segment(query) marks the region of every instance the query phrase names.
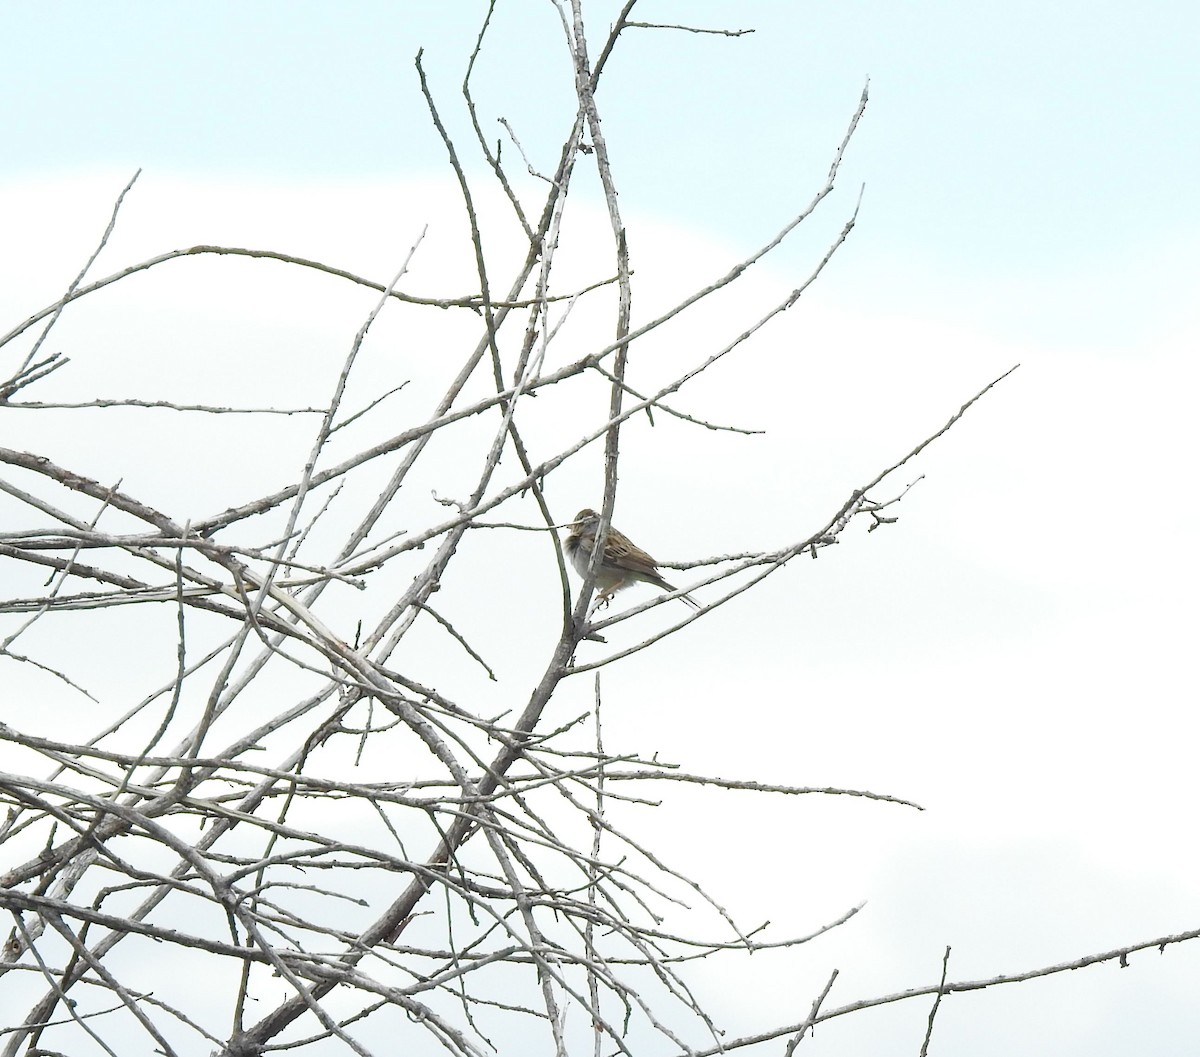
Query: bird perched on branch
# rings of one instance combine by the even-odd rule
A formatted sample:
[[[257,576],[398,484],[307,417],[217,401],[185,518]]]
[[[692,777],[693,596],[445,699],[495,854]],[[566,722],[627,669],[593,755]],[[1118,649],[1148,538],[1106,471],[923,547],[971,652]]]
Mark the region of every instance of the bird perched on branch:
[[[597,605],[606,605],[617,591],[635,582],[646,582],[665,591],[678,590],[659,574],[656,561],[647,553],[635,545],[622,533],[610,524],[605,544],[605,549],[597,570],[596,587],[598,592]],[[576,516],[564,546],[573,566],[581,577],[586,577],[600,525],[600,515],[590,508],[584,508]],[[680,599],[698,609],[702,606],[685,593]]]

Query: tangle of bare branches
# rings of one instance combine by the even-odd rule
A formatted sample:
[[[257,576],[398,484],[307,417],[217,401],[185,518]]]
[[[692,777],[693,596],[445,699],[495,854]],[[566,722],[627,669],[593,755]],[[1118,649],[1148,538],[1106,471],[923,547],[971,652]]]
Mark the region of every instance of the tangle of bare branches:
[[[47,454],[0,447],[0,487],[26,519],[0,530],[0,558],[20,588],[0,600],[0,661],[32,668],[69,698],[92,693],[70,656],[39,656],[48,627],[65,643],[85,640],[91,625],[138,613],[153,625],[118,662],[147,677],[171,659],[157,686],[112,714],[110,696],[90,729],[34,734],[15,711],[2,724],[0,905],[12,921],[0,965],[0,1055],[74,1051],[80,1039],[105,1052],[215,1053],[245,1057],[285,1043],[296,1051],[373,1053],[365,1028],[381,1022],[394,1039],[423,1032],[452,1054],[484,1054],[511,1030],[560,1055],[591,1039],[597,1052],[629,1054],[632,1024],[683,1054],[715,1054],[786,1036],[790,1054],[815,1024],[876,1004],[977,989],[1126,956],[1144,945],[990,981],[946,982],[833,1009],[826,1003],[836,972],[803,1020],[740,1039],[725,1039],[684,975],[688,963],[734,951],[797,947],[854,918],[854,906],[811,934],[770,939],[617,822],[614,804],[650,802],[637,791],[672,783],[772,796],[851,796],[877,801],[877,810],[921,809],[905,797],[861,789],[722,778],[603,748],[599,670],[681,631],[800,559],[841,542],[852,524],[879,525],[906,490],[892,476],[952,427],[997,380],[888,468],[857,486],[815,526],[772,547],[677,565],[701,570],[704,607],[629,645],[579,655],[580,644],[673,599],[662,595],[610,614],[589,612],[594,567],[581,591],[569,579],[558,532],[567,517],[547,483],[594,444],[604,446],[603,537],[617,496],[622,425],[656,409],[701,429],[724,428],[666,403],[797,301],[853,230],[856,208],[805,278],[784,299],[652,392],[627,384],[626,367],[640,340],[741,279],[827,201],[868,100],[865,88],[833,153],[827,181],[762,247],[649,321],[636,321],[631,250],[596,89],[625,31],[652,28],[737,36],[743,32],[628,22],[629,2],[591,60],[581,0],[557,4],[575,107],[555,162],[537,182],[541,200],[522,198],[479,119],[471,77],[488,44],[492,10],[480,30],[461,91],[478,150],[528,245],[515,271],[501,275],[491,260],[469,168],[441,113],[448,105],[417,55],[417,85],[461,193],[478,285],[437,298],[404,292],[421,255],[419,238],[389,282],[279,252],[210,245],[168,251],[89,280],[135,181],[122,190],[95,253],[61,297],[11,328],[0,343],[14,365],[0,388],[0,411],[156,414],[303,416],[315,426],[294,478],[274,491],[196,514],[168,511],[121,477],[119,452],[74,466]],[[26,391],[69,366],[68,357],[41,352],[60,317],[147,269],[195,255],[264,258],[354,284],[374,297],[321,407],[223,406],[124,397],[29,402]],[[474,528],[535,530],[561,581],[561,615],[541,671],[514,688],[477,625],[434,600]],[[405,417],[383,437],[363,431],[371,411],[403,383],[354,412],[345,397],[373,322],[388,311],[465,313],[476,328],[470,348],[442,351],[443,391],[426,411]],[[564,293],[554,271],[572,186],[585,165],[602,186],[613,255],[588,282]],[[607,409],[553,452],[531,438],[532,404],[552,401],[568,381],[599,387]],[[420,473],[466,425],[479,426],[461,491],[425,510],[405,502]],[[495,715],[443,685],[420,657],[430,635],[517,701]],[[610,297],[613,330],[586,350],[556,360],[558,327],[577,302]],[[594,744],[581,750],[585,715],[550,725],[546,709],[563,682],[594,671]],[[691,901],[720,932],[664,928],[664,914]],[[523,500],[536,517],[496,521]],[[109,477],[84,471],[113,454]]]

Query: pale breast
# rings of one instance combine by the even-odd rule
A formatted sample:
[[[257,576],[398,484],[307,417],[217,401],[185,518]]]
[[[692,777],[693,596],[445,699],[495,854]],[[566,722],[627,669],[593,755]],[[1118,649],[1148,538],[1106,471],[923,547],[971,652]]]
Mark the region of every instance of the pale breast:
[[[591,557],[591,549],[583,544],[580,537],[573,535],[567,538],[566,551],[573,567],[580,577],[585,577]]]

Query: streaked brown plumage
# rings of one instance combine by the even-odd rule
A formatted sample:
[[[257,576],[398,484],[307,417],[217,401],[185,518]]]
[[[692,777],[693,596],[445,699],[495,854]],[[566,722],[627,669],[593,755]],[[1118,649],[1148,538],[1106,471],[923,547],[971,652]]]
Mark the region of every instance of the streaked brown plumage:
[[[598,605],[607,604],[616,592],[635,582],[646,582],[665,591],[678,590],[662,577],[653,558],[610,524],[606,540],[605,552],[598,568],[596,584]],[[586,577],[601,519],[594,510],[585,507],[576,516],[564,545],[573,566],[581,577]],[[698,609],[702,606],[685,593],[680,599]]]

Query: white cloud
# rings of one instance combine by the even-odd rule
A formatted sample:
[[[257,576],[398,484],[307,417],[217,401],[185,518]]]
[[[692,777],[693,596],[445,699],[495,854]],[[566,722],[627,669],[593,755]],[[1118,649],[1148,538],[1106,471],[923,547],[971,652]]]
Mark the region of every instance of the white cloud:
[[[845,954],[878,965],[855,986],[902,986],[932,979],[945,942],[972,973],[1004,972],[1195,924],[1185,917],[1199,863],[1181,833],[1190,832],[1195,561],[1192,555],[1196,314],[1183,311],[1116,350],[1018,341],[1003,326],[936,315],[932,301],[887,315],[823,294],[820,282],[794,309],[670,401],[684,412],[769,431],[763,438],[713,434],[659,415],[653,428],[640,416],[626,427],[618,523],[665,560],[782,544],[809,534],[858,486],[938,427],[974,392],[1019,359],[1023,366],[876,496],[888,497],[925,472],[880,533],[851,532],[816,563],[805,559],[689,630],[605,674],[610,748],[658,752],[690,769],[791,784],[860,786],[921,801],[923,817],[894,806],[814,800],[757,808],[749,798],[680,797],[707,833],[701,848],[670,806],[642,824],[735,910],[807,929],[868,896],[872,912],[813,949],[812,980]],[[375,295],[270,262],[212,258],[171,262],[68,307],[47,348],[70,355],[72,365],[27,393],[31,400],[125,395],[246,405],[322,403]],[[435,183],[226,185],[147,174],[133,192],[98,274],[188,243],[223,243],[282,249],[387,281],[425,224],[431,225],[404,288],[434,295],[464,295],[474,287],[454,191]],[[301,464],[312,434],[312,419],[255,425],[182,419],[167,412],[61,412],[39,427],[40,414],[8,411],[9,444],[26,445],[196,518],[284,482]],[[430,668],[449,664],[455,691],[510,708],[521,698],[518,676],[541,665],[557,591],[554,569],[506,563],[539,561],[529,541],[492,535],[469,540],[439,599],[473,633],[491,635],[491,657],[511,680],[489,694],[432,638],[418,654]],[[9,322],[54,299],[90,251],[119,182],[108,174],[3,188],[10,233],[0,281]],[[428,415],[433,384],[477,337],[469,314],[396,308],[384,313],[364,350],[352,405],[410,378],[413,385],[367,421],[383,436]],[[738,288],[634,345],[630,383],[649,391],[722,346],[798,281],[759,264]],[[698,234],[643,218],[632,234],[639,320],[726,270],[740,253]],[[568,417],[534,402],[530,439],[539,458],[601,423],[608,397],[570,396]],[[611,271],[602,215],[583,208],[569,229],[567,288]],[[556,365],[610,341],[611,318],[581,301],[551,352]],[[563,517],[600,496],[599,449],[558,479],[552,495]],[[122,706],[147,689],[148,653],[112,672],[99,663],[112,644],[95,643],[96,680]],[[446,462],[414,488],[411,511],[461,483],[448,466],[480,438],[470,429],[446,446]],[[491,221],[489,243],[513,260],[520,241]],[[589,687],[566,687],[560,717],[588,706]],[[350,626],[360,599],[332,607]],[[802,1014],[812,996],[785,996]]]

